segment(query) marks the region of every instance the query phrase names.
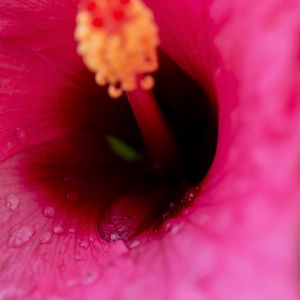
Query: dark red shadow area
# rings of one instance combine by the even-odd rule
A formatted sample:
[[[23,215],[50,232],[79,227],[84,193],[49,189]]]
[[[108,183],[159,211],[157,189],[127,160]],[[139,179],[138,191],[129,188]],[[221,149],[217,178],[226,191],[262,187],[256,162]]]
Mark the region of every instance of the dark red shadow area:
[[[155,97],[175,137],[180,155],[173,165],[157,171],[147,159],[138,127],[126,98],[115,101],[106,96],[106,89],[99,88],[94,82],[93,76],[87,74],[87,83],[81,87],[80,92],[66,89],[67,96],[61,98],[66,100],[65,115],[65,124],[69,134],[58,139],[29,149],[22,170],[25,185],[31,190],[41,190],[47,197],[38,201],[42,207],[51,205],[67,219],[79,220],[91,224],[99,233],[102,239],[110,242],[119,239],[127,241],[146,231],[158,230],[165,220],[178,214],[189,203],[185,200],[185,193],[200,182],[206,174],[214,158],[217,140],[217,122],[216,109],[201,87],[195,82],[169,58],[165,54],[161,54],[161,68],[156,77],[157,84],[154,90]],[[106,140],[106,135],[113,135],[124,141],[142,154],[144,159],[138,162],[126,162],[112,152]]]

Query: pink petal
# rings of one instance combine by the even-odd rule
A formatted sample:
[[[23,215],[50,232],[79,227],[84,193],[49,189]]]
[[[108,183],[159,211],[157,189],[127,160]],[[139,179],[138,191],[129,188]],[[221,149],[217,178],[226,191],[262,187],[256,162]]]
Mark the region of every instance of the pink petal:
[[[206,88],[208,92],[212,92],[212,78],[218,62],[218,54],[213,41],[214,35],[216,30],[215,25],[210,14],[211,0],[199,1],[191,0],[181,1],[163,0],[165,1],[155,0],[146,0],[145,2],[153,11],[160,30],[161,42],[161,47],[181,66],[194,78]]]
[[[162,44],[165,50],[210,90],[218,96],[220,120],[220,137],[216,160],[202,188],[202,192],[195,204],[185,215],[165,225],[166,232],[144,245],[141,241],[134,241],[131,252],[120,242],[104,245],[92,236],[87,240],[83,227],[74,235],[71,225],[67,228],[53,223],[37,205],[34,199],[45,196],[42,191],[28,191],[23,185],[17,168],[26,152],[0,164],[0,183],[2,200],[1,219],[3,256],[1,266],[5,270],[0,277],[2,287],[0,296],[14,299],[64,297],[87,299],[101,298],[106,299],[269,299],[298,299],[296,270],[299,208],[299,108],[299,6],[298,2],[266,1],[258,5],[245,1],[215,1],[213,5],[199,5],[198,1],[178,2],[164,1],[148,1],[154,8],[162,33]],[[5,148],[8,142],[19,145],[9,149],[10,155],[25,147],[20,137],[11,142],[14,128],[22,128],[26,134],[26,145],[37,144],[63,135],[68,128],[55,113],[68,110],[58,100],[53,102],[53,88],[71,84],[56,65],[52,65],[53,60],[70,67],[61,54],[65,50],[41,51],[42,58],[36,63],[36,56],[26,52],[26,61],[21,61],[25,54],[17,53],[8,30],[5,45],[1,45],[1,73],[6,68],[9,72],[0,93],[22,93],[22,97],[3,96],[5,114],[0,119],[6,127],[1,127],[4,157],[8,156]],[[22,103],[29,103],[30,111],[24,115],[13,113]],[[35,84],[47,66],[45,75],[51,84],[41,81],[39,87]],[[29,43],[28,50],[35,49],[42,41]],[[4,20],[4,27],[16,33],[8,20]],[[51,105],[51,116],[46,113],[44,104]],[[29,121],[39,114],[44,117],[36,122]],[[41,243],[46,240],[51,229],[51,242]],[[50,55],[50,64],[44,59],[44,55]],[[6,82],[14,77],[21,78],[20,83],[16,80]],[[22,8],[19,1],[11,5]],[[9,6],[0,4],[0,11]],[[43,105],[37,103],[41,97]],[[213,27],[218,28],[216,36]],[[65,10],[57,10],[58,15]]]
[[[299,6],[296,2],[268,1],[261,5],[253,5],[247,1],[238,2],[216,1],[209,10],[217,23],[222,25],[214,40],[223,60],[214,76],[220,108],[220,137],[217,157],[194,211],[186,217],[187,223],[180,229],[174,224],[175,233],[141,249],[140,259],[127,277],[117,280],[117,274],[121,274],[125,264],[122,260],[112,283],[109,276],[104,284],[114,290],[121,284],[124,289],[112,293],[117,299],[129,299],[139,294],[146,299],[294,299],[298,298],[297,277],[299,201],[298,165],[299,141],[299,90]],[[200,68],[194,78],[201,78],[201,72],[206,69],[204,64],[198,62],[209,58],[200,49],[192,66],[188,62],[193,43],[197,44],[203,40],[195,37],[192,30],[197,24],[204,25],[193,16],[196,9],[192,9],[186,14],[182,13],[193,6],[182,2],[166,1],[162,2],[148,1],[154,9],[161,27],[164,48],[194,75],[196,66]],[[100,283],[97,289],[87,290],[88,298],[93,298],[101,289]],[[193,1],[195,7],[199,8],[198,2]]]
[[[67,130],[67,120],[63,120],[63,116],[70,107],[61,99],[67,97],[71,99],[82,91],[79,82],[85,83],[85,76],[81,76],[83,68],[80,58],[75,53],[75,44],[72,34],[74,26],[76,10],[76,4],[68,5],[62,1],[54,5],[47,1],[0,1],[0,32],[1,84],[0,88],[1,102],[1,121],[0,136],[2,143],[0,150],[0,159],[2,160],[19,151],[32,145],[53,139],[63,135]],[[65,55],[65,48],[70,49],[70,55]]]

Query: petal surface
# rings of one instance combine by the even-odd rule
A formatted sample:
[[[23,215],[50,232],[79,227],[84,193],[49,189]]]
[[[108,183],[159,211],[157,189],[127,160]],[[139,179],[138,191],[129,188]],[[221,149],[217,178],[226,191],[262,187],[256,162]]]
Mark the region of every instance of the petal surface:
[[[195,203],[185,214],[166,225],[165,230],[149,241],[137,240],[129,248],[120,241],[109,244],[100,241],[90,230],[75,223],[75,228],[54,223],[49,214],[42,210],[36,199],[50,197],[42,191],[28,190],[20,173],[27,148],[64,136],[69,128],[64,119],[68,106],[55,95],[55,102],[52,94],[75,83],[51,61],[57,62],[73,73],[75,64],[69,63],[61,48],[51,51],[37,50],[41,41],[33,39],[24,49],[26,56],[19,53],[16,38],[28,36],[15,28],[15,20],[2,18],[0,26],[7,37],[2,38],[0,72],[4,74],[1,102],[5,105],[0,118],[3,160],[0,165],[2,252],[1,297],[9,299],[53,299],[61,297],[68,299],[94,299],[100,296],[104,299],[210,299],[214,300],[239,299],[298,299],[297,267],[299,228],[299,130],[299,22],[300,8],[297,1],[266,1],[256,6],[249,1],[233,1],[217,0],[212,3],[193,1],[154,1],[147,1],[156,14],[162,35],[162,47],[196,79],[217,97],[219,106],[220,134],[216,159]],[[31,1],[33,7],[18,1],[1,2],[0,7],[14,16],[14,8],[29,10],[29,19],[37,14],[35,1]],[[60,10],[61,4],[51,6],[64,21],[64,10]],[[25,144],[20,131],[13,131],[21,127],[26,135]],[[37,123],[29,121],[38,114],[42,117]],[[39,79],[46,68],[47,80]],[[43,98],[49,109],[36,100]],[[38,28],[41,20],[33,24],[32,29]],[[50,4],[45,0],[41,5],[46,8]],[[22,93],[17,98],[13,93]],[[72,30],[66,30],[68,37]],[[28,37],[37,36],[31,32]],[[66,13],[68,19],[73,14]]]

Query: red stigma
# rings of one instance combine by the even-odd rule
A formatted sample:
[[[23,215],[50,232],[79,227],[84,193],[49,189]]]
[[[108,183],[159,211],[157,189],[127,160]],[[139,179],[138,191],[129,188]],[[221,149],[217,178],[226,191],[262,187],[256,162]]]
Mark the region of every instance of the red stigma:
[[[123,11],[119,10],[115,10],[113,13],[113,17],[116,21],[120,21],[124,19],[125,15]]]
[[[103,20],[100,18],[95,18],[92,23],[93,25],[94,26],[99,28],[103,27]]]
[[[97,6],[95,2],[88,2],[86,6],[86,9],[90,12],[94,11],[95,10]]]

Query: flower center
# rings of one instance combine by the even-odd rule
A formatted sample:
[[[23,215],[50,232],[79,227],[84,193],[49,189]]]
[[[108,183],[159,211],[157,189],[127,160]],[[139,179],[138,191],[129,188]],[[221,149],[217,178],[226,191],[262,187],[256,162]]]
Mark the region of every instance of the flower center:
[[[143,89],[151,89],[154,84],[152,76],[145,73],[154,72],[158,68],[156,51],[159,42],[158,33],[158,28],[155,23],[152,11],[148,8],[139,0],[98,0],[96,1],[84,1],[77,15],[77,27],[75,33],[75,37],[79,43],[77,51],[81,55],[87,67],[96,74],[96,80],[99,85],[109,85],[109,95],[114,98],[120,97],[123,91],[134,91],[138,85]]]
[[[165,54],[160,51],[159,59],[161,67],[155,75],[156,87],[152,90],[156,101],[151,100],[149,106],[145,97],[145,106],[140,106],[139,98],[132,97],[130,101],[138,103],[130,104],[124,96],[118,101],[111,101],[103,88],[97,85],[91,75],[84,72],[81,76],[85,76],[86,82],[80,90],[73,90],[72,86],[64,88],[64,93],[69,94],[70,99],[66,99],[66,109],[62,117],[68,133],[62,137],[29,150],[29,160],[24,161],[23,185],[28,185],[30,190],[38,190],[42,193],[37,200],[44,209],[51,207],[55,210],[55,221],[65,228],[77,226],[80,232],[99,234],[101,238],[109,242],[119,239],[129,241],[139,236],[164,228],[163,224],[191,205],[201,191],[201,181],[207,173],[214,158],[217,140],[217,122],[215,106],[201,87]],[[155,114],[159,112],[159,119],[168,129],[166,136],[172,135],[172,140],[176,145],[175,149],[167,145],[168,141],[156,126]],[[153,109],[157,111],[151,117],[152,123],[148,121],[146,112]]]
[[[157,48],[159,40],[157,27],[151,10],[138,0],[107,0],[103,1],[84,2],[77,15],[77,26],[74,37],[78,40],[78,52],[82,57],[87,67],[96,74],[96,82],[100,85],[109,85],[108,93],[113,98],[119,98],[125,90],[143,137],[148,153],[153,163],[153,167],[157,168],[174,160],[176,156],[176,145],[164,120],[155,99],[149,90],[154,86],[154,80],[152,76],[144,74],[148,72],[152,72],[158,69]]]
[[[157,30],[151,11],[138,0],[107,0],[101,1],[85,2],[79,12],[76,36],[79,42],[79,50],[87,67],[96,74],[96,81],[88,74],[83,75],[89,79],[82,86],[82,92],[69,90],[72,100],[65,104],[69,107],[64,118],[68,134],[48,144],[41,145],[31,153],[32,160],[25,162],[25,183],[47,193],[41,205],[45,207],[53,207],[64,227],[76,223],[82,232],[97,232],[104,241],[112,242],[118,239],[129,241],[136,237],[160,229],[165,221],[175,216],[192,203],[200,189],[198,184],[206,174],[214,158],[217,140],[217,125],[216,110],[209,98],[200,86],[193,80],[163,52],[156,49],[158,43]],[[109,88],[108,95],[104,92],[102,84],[107,84]],[[111,98],[120,97],[120,101],[111,101]],[[153,77],[147,73],[157,70]]]

